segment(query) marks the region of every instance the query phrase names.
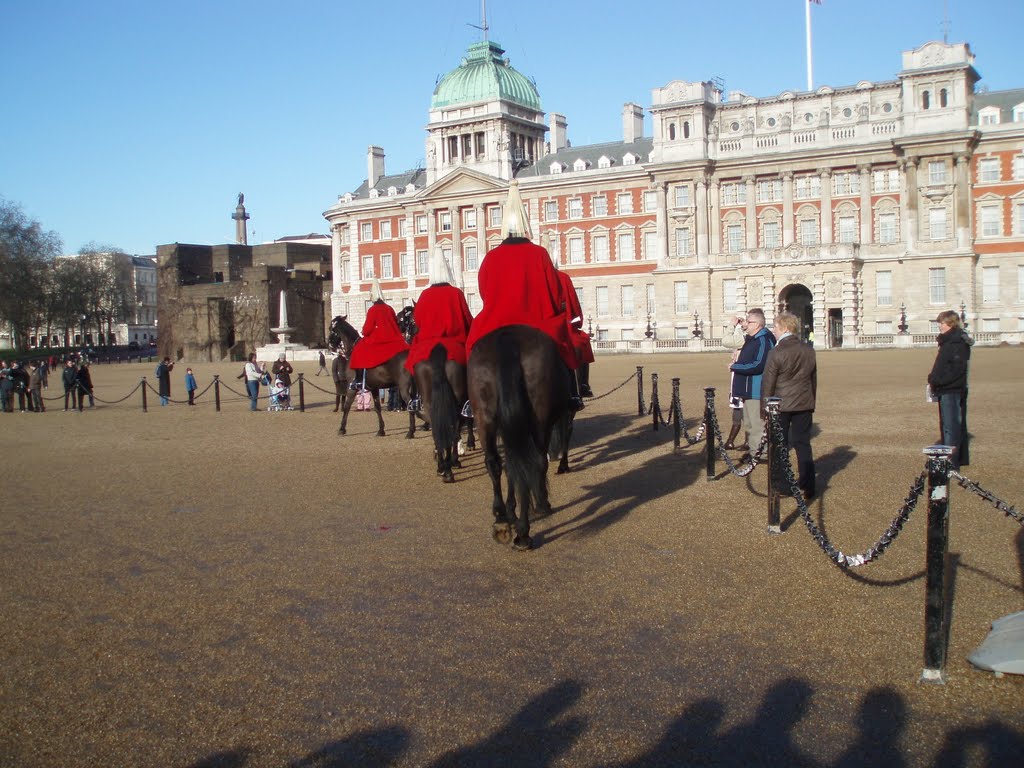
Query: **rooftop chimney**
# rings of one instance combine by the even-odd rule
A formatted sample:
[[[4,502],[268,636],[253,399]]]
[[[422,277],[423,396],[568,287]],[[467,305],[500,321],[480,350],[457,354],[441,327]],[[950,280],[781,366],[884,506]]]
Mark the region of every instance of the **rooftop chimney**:
[[[383,177],[385,173],[385,156],[384,151],[381,147],[375,146],[369,146],[367,154],[368,172],[367,183],[370,188],[374,187],[379,179]]]
[[[634,103],[626,103],[623,108],[622,118],[623,122],[623,139],[625,143],[632,143],[638,139],[643,137],[643,127],[644,115],[642,107]]]
[[[567,147],[567,122],[564,115],[556,113],[550,113],[550,138],[549,140],[551,153],[555,153],[562,149]]]

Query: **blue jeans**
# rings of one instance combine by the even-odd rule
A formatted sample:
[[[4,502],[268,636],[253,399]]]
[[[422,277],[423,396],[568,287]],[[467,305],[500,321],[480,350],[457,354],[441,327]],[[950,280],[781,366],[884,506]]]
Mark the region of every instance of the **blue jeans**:
[[[954,469],[959,469],[960,463],[960,452],[963,441],[962,393],[957,392],[939,394],[939,401],[940,425],[942,444],[953,447],[955,451],[951,458]]]
[[[254,411],[258,410],[257,405],[259,387],[259,381],[251,381],[247,380],[246,385],[250,400],[251,405],[249,410]]]

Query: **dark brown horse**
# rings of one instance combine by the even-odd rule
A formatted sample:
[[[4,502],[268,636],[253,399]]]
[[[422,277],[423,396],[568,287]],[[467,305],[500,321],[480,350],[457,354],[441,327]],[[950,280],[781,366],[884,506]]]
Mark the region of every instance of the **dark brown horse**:
[[[444,344],[435,345],[428,359],[417,363],[414,368],[416,389],[421,401],[421,410],[428,414],[437,457],[437,471],[448,484],[455,481],[452,469],[460,467],[458,448],[463,422],[468,427],[467,448],[475,448],[472,418],[463,416],[463,407],[468,397],[466,366],[449,359]]]
[[[524,550],[532,546],[529,530],[529,517],[531,509],[543,514],[551,513],[547,485],[548,452],[556,432],[561,450],[560,472],[568,470],[568,441],[572,418],[569,407],[570,373],[562,361],[553,340],[544,333],[529,326],[514,325],[496,329],[475,343],[468,361],[469,400],[485,454],[485,464],[493,486],[492,511],[495,519],[492,534],[501,544],[511,541],[514,548]],[[502,463],[497,446],[499,435],[503,442],[508,483],[507,499],[502,498],[501,476]],[[520,508],[516,515],[517,500]]]
[[[378,392],[382,388],[397,387],[403,400],[408,403],[413,400],[413,382],[411,374],[405,369],[405,362],[408,355],[408,351],[402,351],[381,365],[365,370],[365,386],[371,393],[379,425],[377,436],[385,436],[384,424]],[[358,333],[347,321],[344,316],[334,317],[331,326],[331,341],[344,361],[343,374],[346,384],[354,380],[354,374],[348,363],[352,350],[360,338]],[[346,434],[347,420],[356,393],[346,387],[339,434]],[[409,411],[409,428],[406,438],[414,438],[416,412]]]

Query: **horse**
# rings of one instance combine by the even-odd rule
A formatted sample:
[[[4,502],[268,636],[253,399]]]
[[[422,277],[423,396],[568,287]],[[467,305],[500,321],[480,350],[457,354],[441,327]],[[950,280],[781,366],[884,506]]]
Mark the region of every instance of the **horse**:
[[[544,515],[551,512],[547,486],[548,452],[554,435],[562,456],[559,472],[568,471],[568,440],[573,415],[569,407],[571,373],[562,361],[554,341],[543,332],[526,325],[512,325],[496,329],[478,340],[471,351],[467,365],[469,399],[485,453],[485,465],[492,482],[493,538],[500,543],[510,543],[516,550],[529,550],[533,543],[528,531],[531,508]],[[503,500],[501,482],[502,462],[496,445],[499,435],[503,441],[508,482],[507,499]],[[517,499],[521,508],[516,515]]]
[[[416,389],[421,399],[422,408],[428,415],[437,458],[437,472],[447,484],[455,481],[452,469],[461,467],[458,450],[462,426],[465,422],[468,432],[467,447],[472,450],[475,446],[472,417],[463,416],[462,405],[468,400],[467,367],[449,359],[445,346],[439,342],[432,349],[428,360],[419,362],[414,367]]]
[[[379,425],[377,436],[385,436],[384,424],[378,392],[380,388],[398,387],[400,395],[407,403],[413,400],[413,379],[405,367],[405,361],[408,355],[408,351],[402,351],[381,365],[365,370],[365,386],[371,393]],[[344,361],[343,376],[346,384],[355,378],[348,362],[353,348],[360,338],[359,334],[347,321],[346,316],[336,316],[331,323],[330,342]],[[347,420],[351,406],[355,398],[355,392],[346,388],[339,434],[346,434]],[[414,438],[416,413],[409,410],[409,429],[405,437]]]

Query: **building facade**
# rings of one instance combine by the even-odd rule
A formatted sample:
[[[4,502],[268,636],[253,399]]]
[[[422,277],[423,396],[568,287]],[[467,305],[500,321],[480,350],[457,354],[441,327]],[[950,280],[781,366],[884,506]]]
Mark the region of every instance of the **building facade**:
[[[385,174],[383,149],[369,148],[366,181],[324,212],[332,230],[332,314],[362,319],[375,277],[395,307],[411,302],[426,286],[430,250],[441,248],[475,312],[480,308],[475,275],[487,251],[498,244],[507,182],[516,177],[537,239],[572,277],[598,348],[714,349],[734,316],[758,306],[769,316],[787,309],[803,318],[803,333],[822,347],[934,344],[936,314],[943,309],[960,309],[980,343],[1019,342],[1024,334],[1024,90],[978,93],[974,56],[966,44],[931,43],[904,53],[897,79],[758,98],[735,92],[726,98],[714,82],[673,81],[651,92],[652,136],[644,136],[645,111],[637,104],[624,105],[622,141],[571,147],[563,114],[544,115],[534,83],[512,68],[499,45],[486,41],[470,47],[460,66],[439,81],[431,98],[424,167],[394,175]]]

